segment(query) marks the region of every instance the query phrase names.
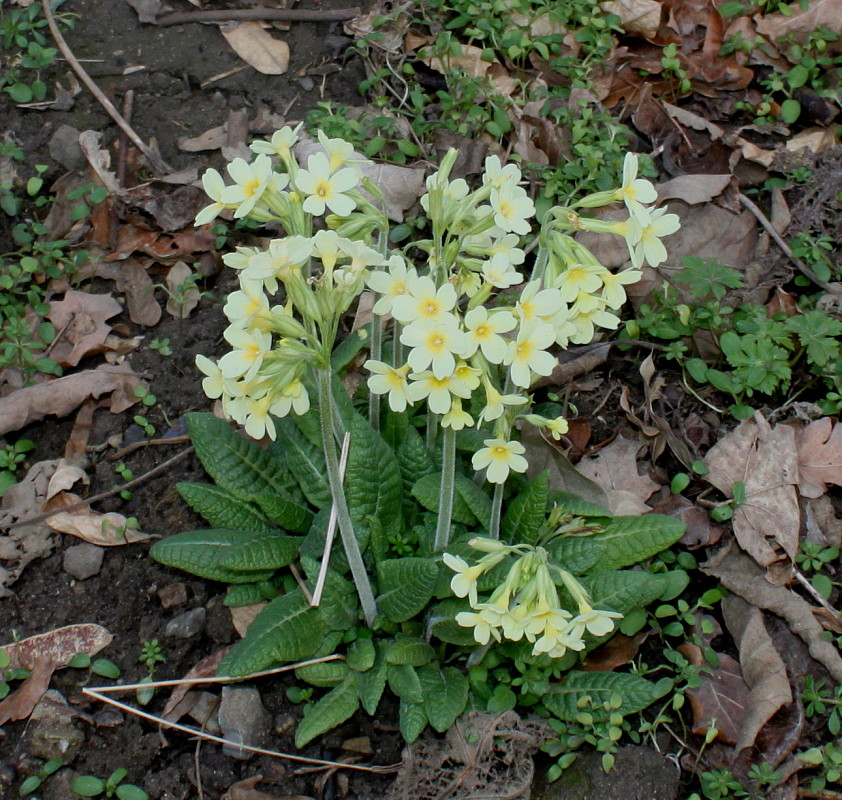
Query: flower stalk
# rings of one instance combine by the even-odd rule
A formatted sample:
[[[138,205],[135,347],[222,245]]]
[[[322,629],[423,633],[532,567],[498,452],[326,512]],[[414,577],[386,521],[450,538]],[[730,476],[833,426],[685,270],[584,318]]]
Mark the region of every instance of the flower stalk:
[[[455,454],[456,432],[451,427],[442,428],[442,467],[437,525],[434,546],[435,550],[439,551],[448,545],[450,532],[454,496],[455,476]]]

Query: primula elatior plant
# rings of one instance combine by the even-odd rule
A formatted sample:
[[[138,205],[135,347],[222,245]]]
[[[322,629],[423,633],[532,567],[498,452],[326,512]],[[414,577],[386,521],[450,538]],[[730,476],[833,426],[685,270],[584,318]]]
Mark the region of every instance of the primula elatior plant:
[[[319,143],[297,142],[298,129],[285,128],[252,146],[256,159],[228,164],[229,185],[217,171],[207,170],[202,183],[213,202],[199,213],[196,224],[209,224],[223,209],[284,231],[260,247],[239,247],[223,259],[240,273],[240,288],[227,298],[225,338],[233,348],[216,362],[199,355],[204,389],[247,434],[245,438],[211,415],[188,415],[188,425],[197,453],[216,484],[179,484],[181,495],[215,527],[160,540],[151,551],[159,561],[229,584],[228,605],[271,601],[219,667],[222,674],[244,675],[276,664],[326,656],[345,645],[344,659],[301,667],[299,678],[332,691],[306,708],[295,739],[299,746],[345,720],[361,705],[372,715],[387,684],[400,701],[400,729],[410,742],[428,725],[445,731],[466,707],[537,706],[547,714],[564,715],[565,702],[543,683],[569,673],[583,654],[609,636],[626,613],[682,591],[685,574],[623,570],[676,542],[684,526],[667,517],[613,518],[606,510],[549,488],[547,473],[527,481],[528,454],[516,434],[521,419],[557,438],[567,430],[566,420],[531,413],[530,387],[537,376],[550,376],[556,362],[551,348],[591,342],[598,328],[617,329],[626,285],[637,280],[642,263],[657,265],[667,256],[661,238],[678,229],[678,217],[649,205],[657,198],[653,185],[637,177],[637,159],[628,154],[621,187],[548,211],[535,241],[525,247],[535,209],[516,166],[490,156],[477,188],[450,176],[457,152],[446,154],[421,200],[431,237],[391,250],[384,196],[349,143],[319,134]],[[612,713],[638,711],[668,689],[631,675],[606,676],[582,672],[575,691],[612,697]],[[572,236],[581,229],[623,236],[634,267],[614,274]],[[360,415],[335,375],[366,347],[368,415]],[[372,323],[338,341],[343,317],[367,287],[375,295]],[[621,223],[590,218],[587,210],[622,202],[630,213]],[[468,657],[473,667],[494,662],[481,680],[470,680],[461,667]],[[302,568],[298,579],[278,571],[297,560]],[[343,548],[332,550],[334,527],[338,528]]]

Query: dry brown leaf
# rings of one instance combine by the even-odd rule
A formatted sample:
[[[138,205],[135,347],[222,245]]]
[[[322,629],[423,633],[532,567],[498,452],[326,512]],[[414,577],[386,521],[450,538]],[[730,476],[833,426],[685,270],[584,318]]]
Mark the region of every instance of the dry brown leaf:
[[[266,601],[245,606],[231,608],[231,613],[232,623],[236,631],[241,638],[244,637],[250,625],[267,604]]]
[[[48,486],[45,500],[50,501],[61,493],[67,491],[80,481],[87,485],[89,481],[88,475],[77,465],[62,459],[57,464],[55,471],[50,479]]]
[[[285,73],[289,65],[290,55],[289,46],[285,41],[275,38],[257,22],[243,22],[231,27],[220,27],[222,34],[237,55],[262,74],[271,75],[280,75]]]
[[[660,487],[647,475],[639,475],[637,467],[637,454],[642,446],[639,442],[619,436],[610,444],[601,450],[595,458],[585,458],[577,465],[577,472],[602,487],[607,496],[609,510],[615,515],[636,515],[646,513],[652,509],[644,502]]]
[[[98,398],[104,395],[111,395],[110,411],[120,413],[138,401],[133,395],[134,388],[140,385],[140,379],[126,363],[116,366],[104,365],[92,370],[86,370],[33,386],[21,388],[0,400],[0,435],[17,430],[49,415],[64,416],[70,413],[90,397]]]
[[[713,725],[717,731],[716,739],[733,745],[738,739],[749,694],[749,690],[742,676],[739,663],[729,655],[718,652],[719,664],[712,672],[702,671],[699,686],[687,690],[693,712],[693,733],[704,736]],[[705,662],[700,648],[693,644],[683,644],[678,649],[692,663],[697,666],[702,666]]]
[[[739,649],[742,675],[750,691],[745,707],[738,738],[736,742],[736,750],[742,750],[753,745],[759,732],[782,707],[792,702],[792,694],[786,668],[765,626],[762,612],[734,594],[722,599],[721,604],[725,622]]]
[[[461,44],[459,55],[448,55],[443,59],[437,56],[420,58],[421,62],[433,69],[445,75],[450,70],[464,71],[468,77],[480,78],[485,76],[493,63],[482,58],[484,52],[482,48],[472,45]]]
[[[679,176],[657,186],[659,204],[671,199],[681,200],[690,205],[709,202],[722,193],[732,180],[730,175],[696,175]]]
[[[180,139],[178,143],[180,150],[187,152],[197,152],[221,149],[227,142],[227,125],[222,125],[210,129],[196,137]]]
[[[43,695],[49,687],[52,675],[56,668],[49,660],[36,660],[29,669],[29,677],[13,692],[6,697],[0,704],[0,726],[9,721],[21,720],[29,716]]]
[[[120,304],[109,294],[93,294],[68,289],[62,301],[52,302],[47,316],[59,333],[51,352],[51,357],[64,367],[77,365],[82,358],[103,351],[105,341],[111,329],[106,320],[122,311]]]
[[[742,422],[739,427],[722,439],[708,452],[705,462],[710,471],[704,478],[730,499],[735,483],[742,482],[745,487],[745,502],[735,508],[733,519],[734,533],[741,547],[765,568],[787,558],[793,562],[799,546],[800,514],[795,486],[798,479],[794,428],[780,424],[773,429],[758,412],[754,419]]]
[[[184,677],[185,681],[196,678],[210,677],[216,675],[218,666],[222,659],[229,651],[231,647],[225,647],[205,657],[189,670]],[[175,708],[177,707],[193,685],[187,682],[175,686],[162,712],[162,716],[170,721],[177,721],[177,719],[170,716]]]
[[[833,127],[824,128],[818,127],[804,130],[788,139],[785,144],[786,150],[790,152],[794,152],[804,149],[809,149],[812,153],[817,154],[837,145],[838,143],[838,135]]]
[[[608,495],[602,487],[579,472],[561,450],[558,444],[549,438],[545,438],[542,431],[528,423],[523,422],[521,430],[521,442],[526,449],[526,456],[529,466],[527,472],[528,477],[534,478],[546,469],[549,474],[549,488],[575,494],[592,503],[608,508]]]
[[[779,13],[765,15],[756,19],[756,31],[774,43],[779,37],[792,34],[798,43],[803,43],[810,34],[820,27],[824,27],[838,34],[842,33],[842,15],[839,0],[811,0],[806,10],[799,10],[799,4],[793,4],[791,12],[787,15]],[[840,42],[828,44],[827,52],[839,52]]]
[[[388,0],[380,0],[370,4],[368,11],[344,23],[344,33],[357,39],[368,37],[375,29],[378,35],[369,39],[371,46],[394,53],[402,50],[405,35],[410,36],[407,31],[412,21],[412,16],[410,12],[414,11],[416,5],[413,0],[399,0],[395,3]]]
[[[388,164],[373,163],[364,156],[355,152],[352,157],[355,165],[362,174],[378,186],[384,197],[388,218],[396,222],[403,222],[403,213],[416,203],[425,190],[425,171],[421,168],[406,167]],[[300,162],[305,162],[310,155],[325,151],[320,143],[304,139],[295,146],[295,153]],[[372,202],[379,204],[373,197]]]
[[[54,670],[65,667],[77,653],[96,654],[109,644],[113,637],[103,626],[87,623],[67,626],[19,641],[0,646],[8,654],[11,668],[27,668],[32,674],[19,688],[0,703],[0,726],[10,720],[17,720],[27,718],[49,685]]]
[[[190,267],[184,261],[179,261],[171,267],[166,277],[166,283],[168,290],[168,298],[166,306],[167,312],[176,319],[186,319],[198,304],[202,294],[195,283],[189,284],[187,282],[193,273]]]
[[[747,556],[729,547],[725,547],[701,566],[702,571],[716,578],[730,591],[756,607],[770,611],[786,620],[790,630],[804,641],[812,657],[826,668],[837,683],[842,683],[842,657],[835,646],[822,638],[823,628],[814,616],[812,606],[797,594],[786,587],[773,585],[766,578],[766,573]]]
[[[128,312],[131,320],[136,323],[148,327],[154,326],[160,321],[163,311],[155,297],[154,284],[142,262],[133,258],[127,258],[119,263],[108,262],[95,258],[92,263],[83,268],[84,277],[97,277],[115,281],[117,290],[124,293]]]
[[[117,196],[122,193],[122,188],[114,172],[110,169],[111,163],[109,152],[101,147],[102,132],[86,130],[79,133],[79,144],[89,164],[109,194]]]
[[[827,491],[827,484],[842,485],[842,426],[835,424],[828,416],[814,421],[796,433],[795,439],[798,453],[799,479],[799,490],[802,495],[809,498],[818,498]]]
[[[604,12],[618,15],[622,19],[622,29],[628,33],[639,33],[647,39],[654,39],[657,34],[660,25],[662,5],[658,0],[612,0],[608,2],[601,2],[600,6]]]
[[[117,512],[110,512],[103,514],[83,508],[70,512],[59,512],[50,516],[46,521],[50,528],[61,533],[69,534],[95,545],[108,547],[125,545],[149,540],[149,535],[129,526],[125,516]],[[62,495],[62,501],[68,505],[79,502],[80,498],[70,493]]]
[[[11,595],[5,588],[14,583],[28,563],[50,553],[57,538],[44,523],[21,524],[26,520],[40,514],[46,497],[49,481],[59,463],[58,459],[38,462],[29,469],[25,477],[6,490],[0,502],[0,530],[13,523],[18,526],[0,535],[0,586],[0,598]]]

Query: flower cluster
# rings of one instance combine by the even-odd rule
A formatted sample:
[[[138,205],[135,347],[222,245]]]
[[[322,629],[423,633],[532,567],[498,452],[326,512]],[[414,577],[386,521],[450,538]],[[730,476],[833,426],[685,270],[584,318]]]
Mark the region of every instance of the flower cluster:
[[[626,300],[625,286],[638,280],[642,272],[635,268],[615,273],[604,267],[572,234],[587,228],[625,235],[635,263],[659,263],[659,237],[673,231],[678,217],[643,205],[657,198],[653,184],[637,177],[637,157],[628,154],[622,187],[614,191],[590,195],[570,209],[553,209],[541,232],[538,264],[528,280],[521,271],[527,257],[519,238],[528,231],[536,209],[520,184],[521,174],[515,164],[502,165],[496,155],[486,159],[482,186],[472,192],[463,179],[448,180],[455,154],[444,158],[440,170],[429,178],[422,204],[432,221],[433,240],[414,243],[427,252],[429,269],[422,272],[398,254],[391,257],[383,269],[372,271],[366,283],[377,295],[374,313],[394,317],[396,342],[392,364],[373,357],[368,363],[370,392],[387,396],[390,408],[397,413],[423,400],[445,428],[456,430],[493,423],[493,433],[474,456],[473,465],[493,483],[504,483],[511,471],[522,472],[527,468],[523,447],[509,438],[519,407],[529,404],[528,390],[537,377],[549,377],[557,363],[551,348],[591,342],[599,328],[616,329],[620,321],[615,313]],[[583,218],[575,209],[598,207],[623,200],[631,213],[623,224]],[[530,421],[548,429],[556,438],[567,430],[564,419],[548,420],[532,414]]]
[[[216,363],[201,355],[196,358],[197,367],[204,373],[203,390],[212,399],[221,398],[224,414],[243,425],[247,433],[256,438],[276,436],[272,417],[306,413],[311,405],[306,383],[307,367],[329,362],[339,318],[363,289],[371,269],[385,264],[384,257],[364,240],[349,238],[330,228],[313,231],[313,217],[333,212],[340,223],[354,216],[367,220],[359,229],[383,226],[382,214],[361,193],[362,176],[352,158],[354,149],[342,140],[318,136],[323,151],[310,155],[303,169],[292,153],[299,132],[286,126],[267,141],[251,145],[257,156],[252,164],[236,158],[226,168],[234,183],[226,186],[221,175],[211,168],[203,176],[204,186],[213,203],[198,212],[196,224],[207,224],[226,208],[235,216],[279,223],[289,235],[270,240],[264,248],[239,247],[222,258],[225,264],[239,271],[239,290],[230,294],[223,309],[230,323],[223,336],[233,348]],[[283,287],[287,303],[273,306],[269,300]]]
[[[451,589],[457,597],[467,597],[473,611],[458,612],[455,619],[460,626],[473,628],[474,639],[480,644],[488,644],[492,638],[499,642],[504,638],[513,641],[525,639],[533,644],[532,655],[546,654],[552,658],[561,658],[568,650],[579,651],[585,648],[584,635],[586,631],[597,637],[606,635],[614,629],[614,620],[622,618],[620,613],[594,609],[586,592],[574,576],[551,562],[545,549],[522,544],[508,545],[494,540],[478,537],[468,541],[471,547],[485,554],[473,565],[449,553],[444,553],[444,563],[456,573],[451,581]],[[512,556],[516,557],[504,581],[496,588],[487,600],[479,601],[477,582],[482,575]],[[578,612],[575,616],[561,605],[553,573],[571,598]]]

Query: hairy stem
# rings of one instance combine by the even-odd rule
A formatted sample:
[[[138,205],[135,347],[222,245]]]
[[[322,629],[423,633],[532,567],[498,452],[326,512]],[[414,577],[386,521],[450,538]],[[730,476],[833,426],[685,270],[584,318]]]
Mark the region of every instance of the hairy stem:
[[[489,529],[489,537],[496,540],[500,538],[500,530],[502,503],[504,490],[504,483],[495,484],[492,502]]]
[[[434,547],[437,552],[447,546],[449,539],[454,496],[455,470],[455,454],[456,432],[451,428],[443,428],[442,443],[442,469],[437,526]]]
[[[371,586],[355,534],[346,499],[333,432],[332,415],[333,400],[331,385],[331,372],[329,368],[320,368],[318,372],[318,383],[320,426],[323,448],[327,466],[328,478],[340,533],[354,583],[358,593],[366,622],[369,626],[373,625],[377,612],[376,604]]]

